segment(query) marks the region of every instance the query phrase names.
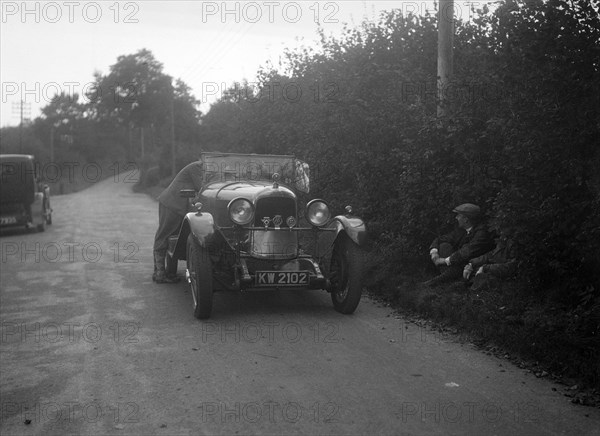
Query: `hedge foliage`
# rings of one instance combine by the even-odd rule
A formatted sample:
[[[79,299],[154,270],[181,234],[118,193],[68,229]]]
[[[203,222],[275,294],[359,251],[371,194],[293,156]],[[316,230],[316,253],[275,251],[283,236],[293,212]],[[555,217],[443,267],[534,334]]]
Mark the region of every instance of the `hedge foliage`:
[[[598,303],[600,260],[599,156],[600,106],[600,22],[597,1],[508,1],[493,11],[482,10],[469,22],[457,22],[454,57],[454,81],[445,89],[450,116],[436,118],[437,17],[403,16],[398,10],[383,14],[377,22],[364,22],[360,28],[347,28],[340,38],[321,36],[320,49],[288,51],[280,66],[267,65],[260,73],[260,85],[236,84],[203,118],[203,141],[209,149],[263,153],[290,153],[309,161],[316,179],[315,194],[331,199],[338,212],[348,203],[367,221],[375,247],[372,256],[381,256],[380,279],[400,270],[413,259],[424,259],[429,242],[452,225],[451,209],[458,203],[473,202],[483,206],[492,230],[504,225],[511,226],[519,246],[520,271],[532,292],[551,289],[550,296],[558,302],[573,305]]]

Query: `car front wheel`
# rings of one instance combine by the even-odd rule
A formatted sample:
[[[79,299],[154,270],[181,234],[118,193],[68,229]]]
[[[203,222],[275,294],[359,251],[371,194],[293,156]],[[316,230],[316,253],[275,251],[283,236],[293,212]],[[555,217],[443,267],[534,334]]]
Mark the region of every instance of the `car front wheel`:
[[[349,237],[341,233],[335,242],[331,262],[330,274],[331,288],[331,297],[335,310],[344,314],[350,314],[354,312],[360,302],[364,272],[364,264],[362,251]]]
[[[46,218],[46,224],[51,225],[52,223],[52,210],[50,206],[50,200],[47,198],[46,197],[44,210]]]
[[[46,217],[46,212],[44,208],[42,211],[42,220],[37,226],[37,231],[40,232],[44,232],[46,229],[47,220]]]
[[[199,319],[206,319],[210,317],[213,299],[213,289],[212,266],[208,250],[201,246],[191,233],[187,240],[187,267],[193,299],[194,316]]]

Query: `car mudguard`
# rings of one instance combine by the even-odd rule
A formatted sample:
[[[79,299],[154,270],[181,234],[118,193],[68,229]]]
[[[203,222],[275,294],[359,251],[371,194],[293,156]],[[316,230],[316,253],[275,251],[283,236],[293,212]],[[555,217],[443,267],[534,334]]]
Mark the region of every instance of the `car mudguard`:
[[[340,215],[333,218],[332,220],[336,227],[336,236],[343,231],[347,234],[350,239],[360,246],[364,246],[366,244],[367,236],[366,226],[363,220],[357,217],[352,217],[345,215]]]
[[[215,233],[214,220],[212,214],[205,212],[199,213],[189,213],[185,216],[180,229],[176,245],[173,251],[176,258],[183,259],[185,258],[187,238],[191,232],[199,243],[201,247],[208,247]]]
[[[211,240],[215,232],[214,221],[212,214],[205,212],[199,213],[188,213],[183,221],[188,223],[190,230],[202,247],[206,247]]]

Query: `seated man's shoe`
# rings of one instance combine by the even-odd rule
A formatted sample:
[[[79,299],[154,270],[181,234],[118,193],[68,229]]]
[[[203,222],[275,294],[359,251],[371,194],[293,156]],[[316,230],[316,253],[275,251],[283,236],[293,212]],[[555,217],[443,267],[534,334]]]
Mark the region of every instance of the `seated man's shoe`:
[[[497,287],[498,283],[497,279],[488,274],[484,273],[480,273],[473,279],[473,283],[470,289],[475,292],[484,291],[489,291]]]
[[[439,275],[435,277],[426,281],[419,283],[424,286],[431,287],[437,286],[441,284],[445,281],[445,277],[441,276],[443,275]]]
[[[460,281],[453,282],[448,284],[447,288],[448,292],[459,293],[465,293],[467,290],[470,283],[462,280]]]
[[[463,269],[462,267],[452,266],[448,267],[444,266],[440,268],[440,274],[433,278],[421,284],[428,286],[435,286],[448,283],[454,282],[462,279],[462,273]]]

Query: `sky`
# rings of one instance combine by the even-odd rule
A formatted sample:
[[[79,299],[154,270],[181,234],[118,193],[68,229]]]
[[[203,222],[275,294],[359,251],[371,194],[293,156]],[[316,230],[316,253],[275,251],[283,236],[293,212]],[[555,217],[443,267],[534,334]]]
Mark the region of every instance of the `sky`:
[[[18,125],[20,121],[20,100],[24,101],[24,114],[32,119],[40,115],[40,110],[58,92],[83,94],[93,81],[94,72],[108,73],[110,66],[116,63],[118,56],[132,54],[143,48],[149,49],[164,66],[164,72],[187,83],[201,103],[200,108],[204,113],[230,84],[244,80],[254,82],[258,68],[269,60],[276,66],[285,47],[316,46],[318,21],[328,34],[341,35],[344,24],[357,27],[364,19],[376,20],[381,11],[397,8],[418,13],[435,10],[432,2],[416,1],[127,1],[73,1],[27,2],[2,0],[0,31],[0,78],[2,89],[1,97],[0,126]]]

